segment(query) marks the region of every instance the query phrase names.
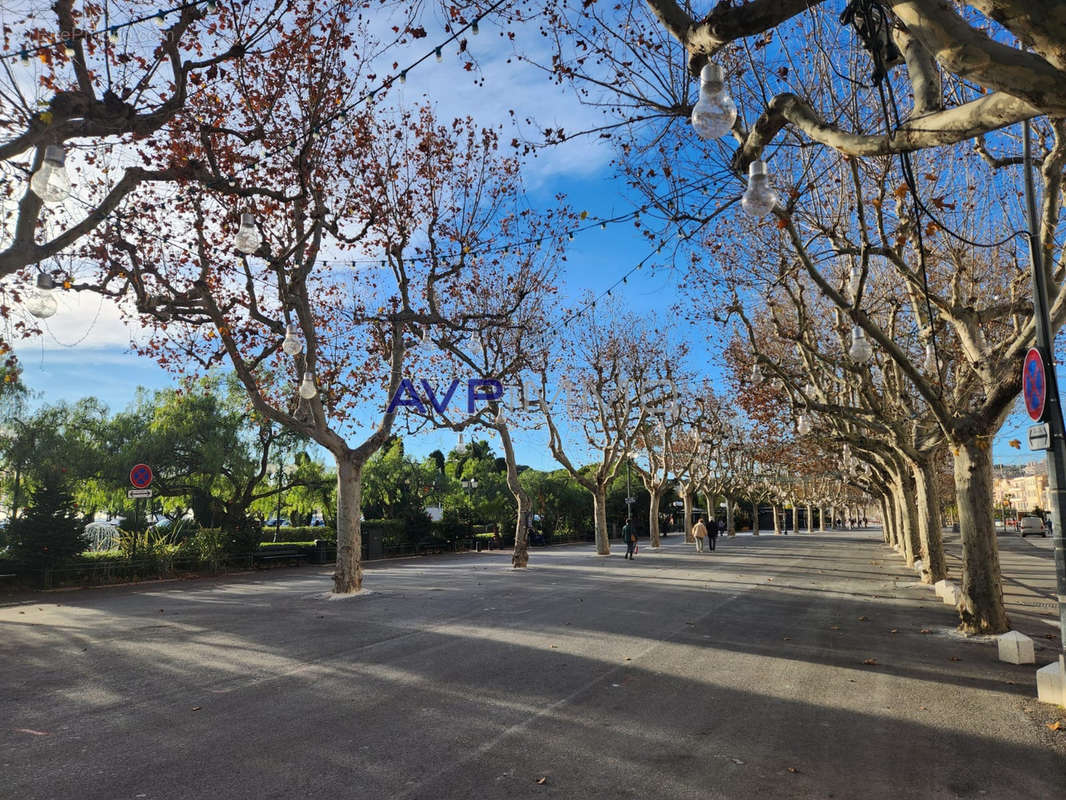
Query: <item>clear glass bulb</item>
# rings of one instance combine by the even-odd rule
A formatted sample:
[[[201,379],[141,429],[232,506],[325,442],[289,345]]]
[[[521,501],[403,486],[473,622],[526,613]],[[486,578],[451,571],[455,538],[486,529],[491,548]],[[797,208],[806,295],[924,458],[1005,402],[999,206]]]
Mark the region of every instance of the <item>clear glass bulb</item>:
[[[856,267],[852,267],[850,271],[849,284],[849,290],[853,301],[857,299],[860,279],[860,270]]]
[[[249,213],[242,213],[241,218],[241,224],[238,232],[235,238],[235,246],[241,252],[247,254],[252,254],[258,250],[262,242],[261,236],[255,226],[254,214]]]
[[[751,373],[751,380],[753,383],[758,382],[762,380],[762,375],[761,368],[758,362],[754,362]]]
[[[65,168],[65,152],[62,147],[55,145],[47,145],[42,165],[32,176],[30,182],[31,190],[47,204],[53,204],[61,202],[69,196],[71,188],[70,178]]]
[[[742,197],[741,205],[747,214],[754,217],[762,217],[770,213],[777,204],[778,199],[776,194],[770,185],[765,161],[758,160],[752,162],[749,167],[749,176],[747,188]]]
[[[309,400],[315,397],[317,393],[317,390],[315,386],[313,375],[311,372],[305,372],[298,391],[301,398]]]
[[[24,306],[29,313],[38,319],[46,319],[51,317],[57,312],[57,301],[53,294],[54,282],[50,276],[42,273],[37,276],[35,291],[24,301]]]
[[[851,359],[860,364],[866,364],[873,356],[873,351],[862,329],[856,326],[853,331],[852,342],[849,352]]]
[[[702,68],[699,98],[692,111],[691,122],[698,135],[705,140],[721,138],[730,131],[737,117],[737,108],[724,86],[722,68],[716,64],[708,63]]]
[[[804,435],[810,433],[811,427],[810,423],[806,415],[800,415],[797,422],[797,433]]]
[[[291,356],[295,356],[303,351],[303,344],[295,325],[286,325],[286,333],[282,345],[282,350],[287,354]]]
[[[938,366],[935,351],[933,345],[930,343],[926,345],[926,352],[924,364],[924,370],[928,373],[936,373]]]

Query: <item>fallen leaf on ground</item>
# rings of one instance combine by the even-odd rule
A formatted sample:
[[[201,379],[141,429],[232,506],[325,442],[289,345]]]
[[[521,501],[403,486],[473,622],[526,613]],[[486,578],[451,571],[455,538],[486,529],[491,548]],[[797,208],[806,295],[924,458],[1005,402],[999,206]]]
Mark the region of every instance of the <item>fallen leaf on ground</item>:
[[[1063,730],[1064,727],[1061,721],[1057,721],[1053,723],[1047,723],[1046,725],[1050,730],[1054,731],[1058,731]]]
[[[794,767],[788,767],[787,769],[789,773],[793,773],[794,774],[799,773],[798,769]]]
[[[929,629],[921,629],[920,633],[923,634],[930,634],[933,632]]]
[[[890,630],[891,635],[892,634],[894,634],[898,633],[898,629],[894,629],[896,628]]]
[[[877,665],[878,663],[876,659],[872,658],[868,658],[863,661],[864,666],[865,665]]]
[[[919,709],[925,711],[923,710],[928,710],[926,706],[923,705],[919,707]]]
[[[865,616],[860,616],[858,619],[858,621],[868,621],[868,618]]]
[[[553,644],[549,646],[551,647],[549,648],[556,649],[557,647],[557,645]]]
[[[546,783],[547,778],[545,777],[541,777],[535,781],[538,785],[542,785]]]
[[[193,708],[192,706],[192,711],[197,711],[201,710],[202,707],[198,706],[194,706]]]
[[[950,661],[954,662],[958,662],[961,661],[961,658],[956,656],[952,656],[951,658],[950,656]]]
[[[627,657],[623,660],[628,661],[626,662],[633,660],[629,657]]]
[[[1054,639],[1056,635],[1049,633],[1048,633],[1044,635],[1044,638],[1049,639]]]
[[[782,638],[785,640],[783,641],[791,641],[791,637],[786,636]]]
[[[834,625],[829,629],[834,630],[840,630],[840,626]]]

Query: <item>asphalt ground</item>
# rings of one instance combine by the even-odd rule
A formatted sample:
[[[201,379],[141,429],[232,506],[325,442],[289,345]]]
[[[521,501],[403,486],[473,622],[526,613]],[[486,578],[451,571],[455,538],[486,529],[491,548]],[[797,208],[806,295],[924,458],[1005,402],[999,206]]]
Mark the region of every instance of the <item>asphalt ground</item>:
[[[699,554],[672,536],[659,553],[643,546],[635,561],[597,556],[586,546],[534,550],[528,571],[512,572],[506,553],[467,554],[378,563],[368,568],[363,596],[328,600],[329,571],[307,567],[236,576],[10,598],[0,611],[0,798],[225,798],[863,798],[1062,797],[1066,774],[1066,732],[1047,728],[1066,713],[1035,701],[1035,668],[998,663],[994,644],[954,635],[955,617],[872,532],[724,538],[715,553]],[[1040,540],[1001,541],[1011,603],[1050,592],[1054,580]],[[1058,647],[1053,608],[1011,606],[1012,620],[1038,640],[1037,665],[1053,661]]]

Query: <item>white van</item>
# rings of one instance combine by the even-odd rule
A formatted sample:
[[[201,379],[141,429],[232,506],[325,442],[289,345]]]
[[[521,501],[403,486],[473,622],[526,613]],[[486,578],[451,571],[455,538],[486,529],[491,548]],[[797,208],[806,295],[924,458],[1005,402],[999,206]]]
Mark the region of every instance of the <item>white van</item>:
[[[1019,528],[1020,534],[1023,538],[1030,534],[1038,534],[1046,537],[1048,533],[1047,529],[1042,519],[1036,516],[1021,516],[1019,524]]]

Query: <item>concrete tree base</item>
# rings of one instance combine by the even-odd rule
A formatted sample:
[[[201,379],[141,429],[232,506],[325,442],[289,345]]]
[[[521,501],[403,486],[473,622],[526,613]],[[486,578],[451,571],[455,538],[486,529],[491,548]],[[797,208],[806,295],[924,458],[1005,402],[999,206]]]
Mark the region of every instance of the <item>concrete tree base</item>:
[[[1029,637],[1016,631],[1011,631],[1001,635],[997,638],[999,659],[1004,662],[1016,664],[1035,664],[1034,645],[1033,640]]]
[[[938,597],[943,597],[945,591],[947,587],[950,582],[946,579],[942,579],[935,582],[934,585],[935,592]]]
[[[941,596],[945,604],[955,607],[959,604],[962,599],[962,595],[961,588],[956,584],[949,581]]]
[[[920,558],[914,562],[914,568],[917,573],[921,574],[924,568],[924,563]]]
[[[1066,706],[1066,664],[1061,654],[1059,660],[1037,670],[1038,701],[1060,706]]]

